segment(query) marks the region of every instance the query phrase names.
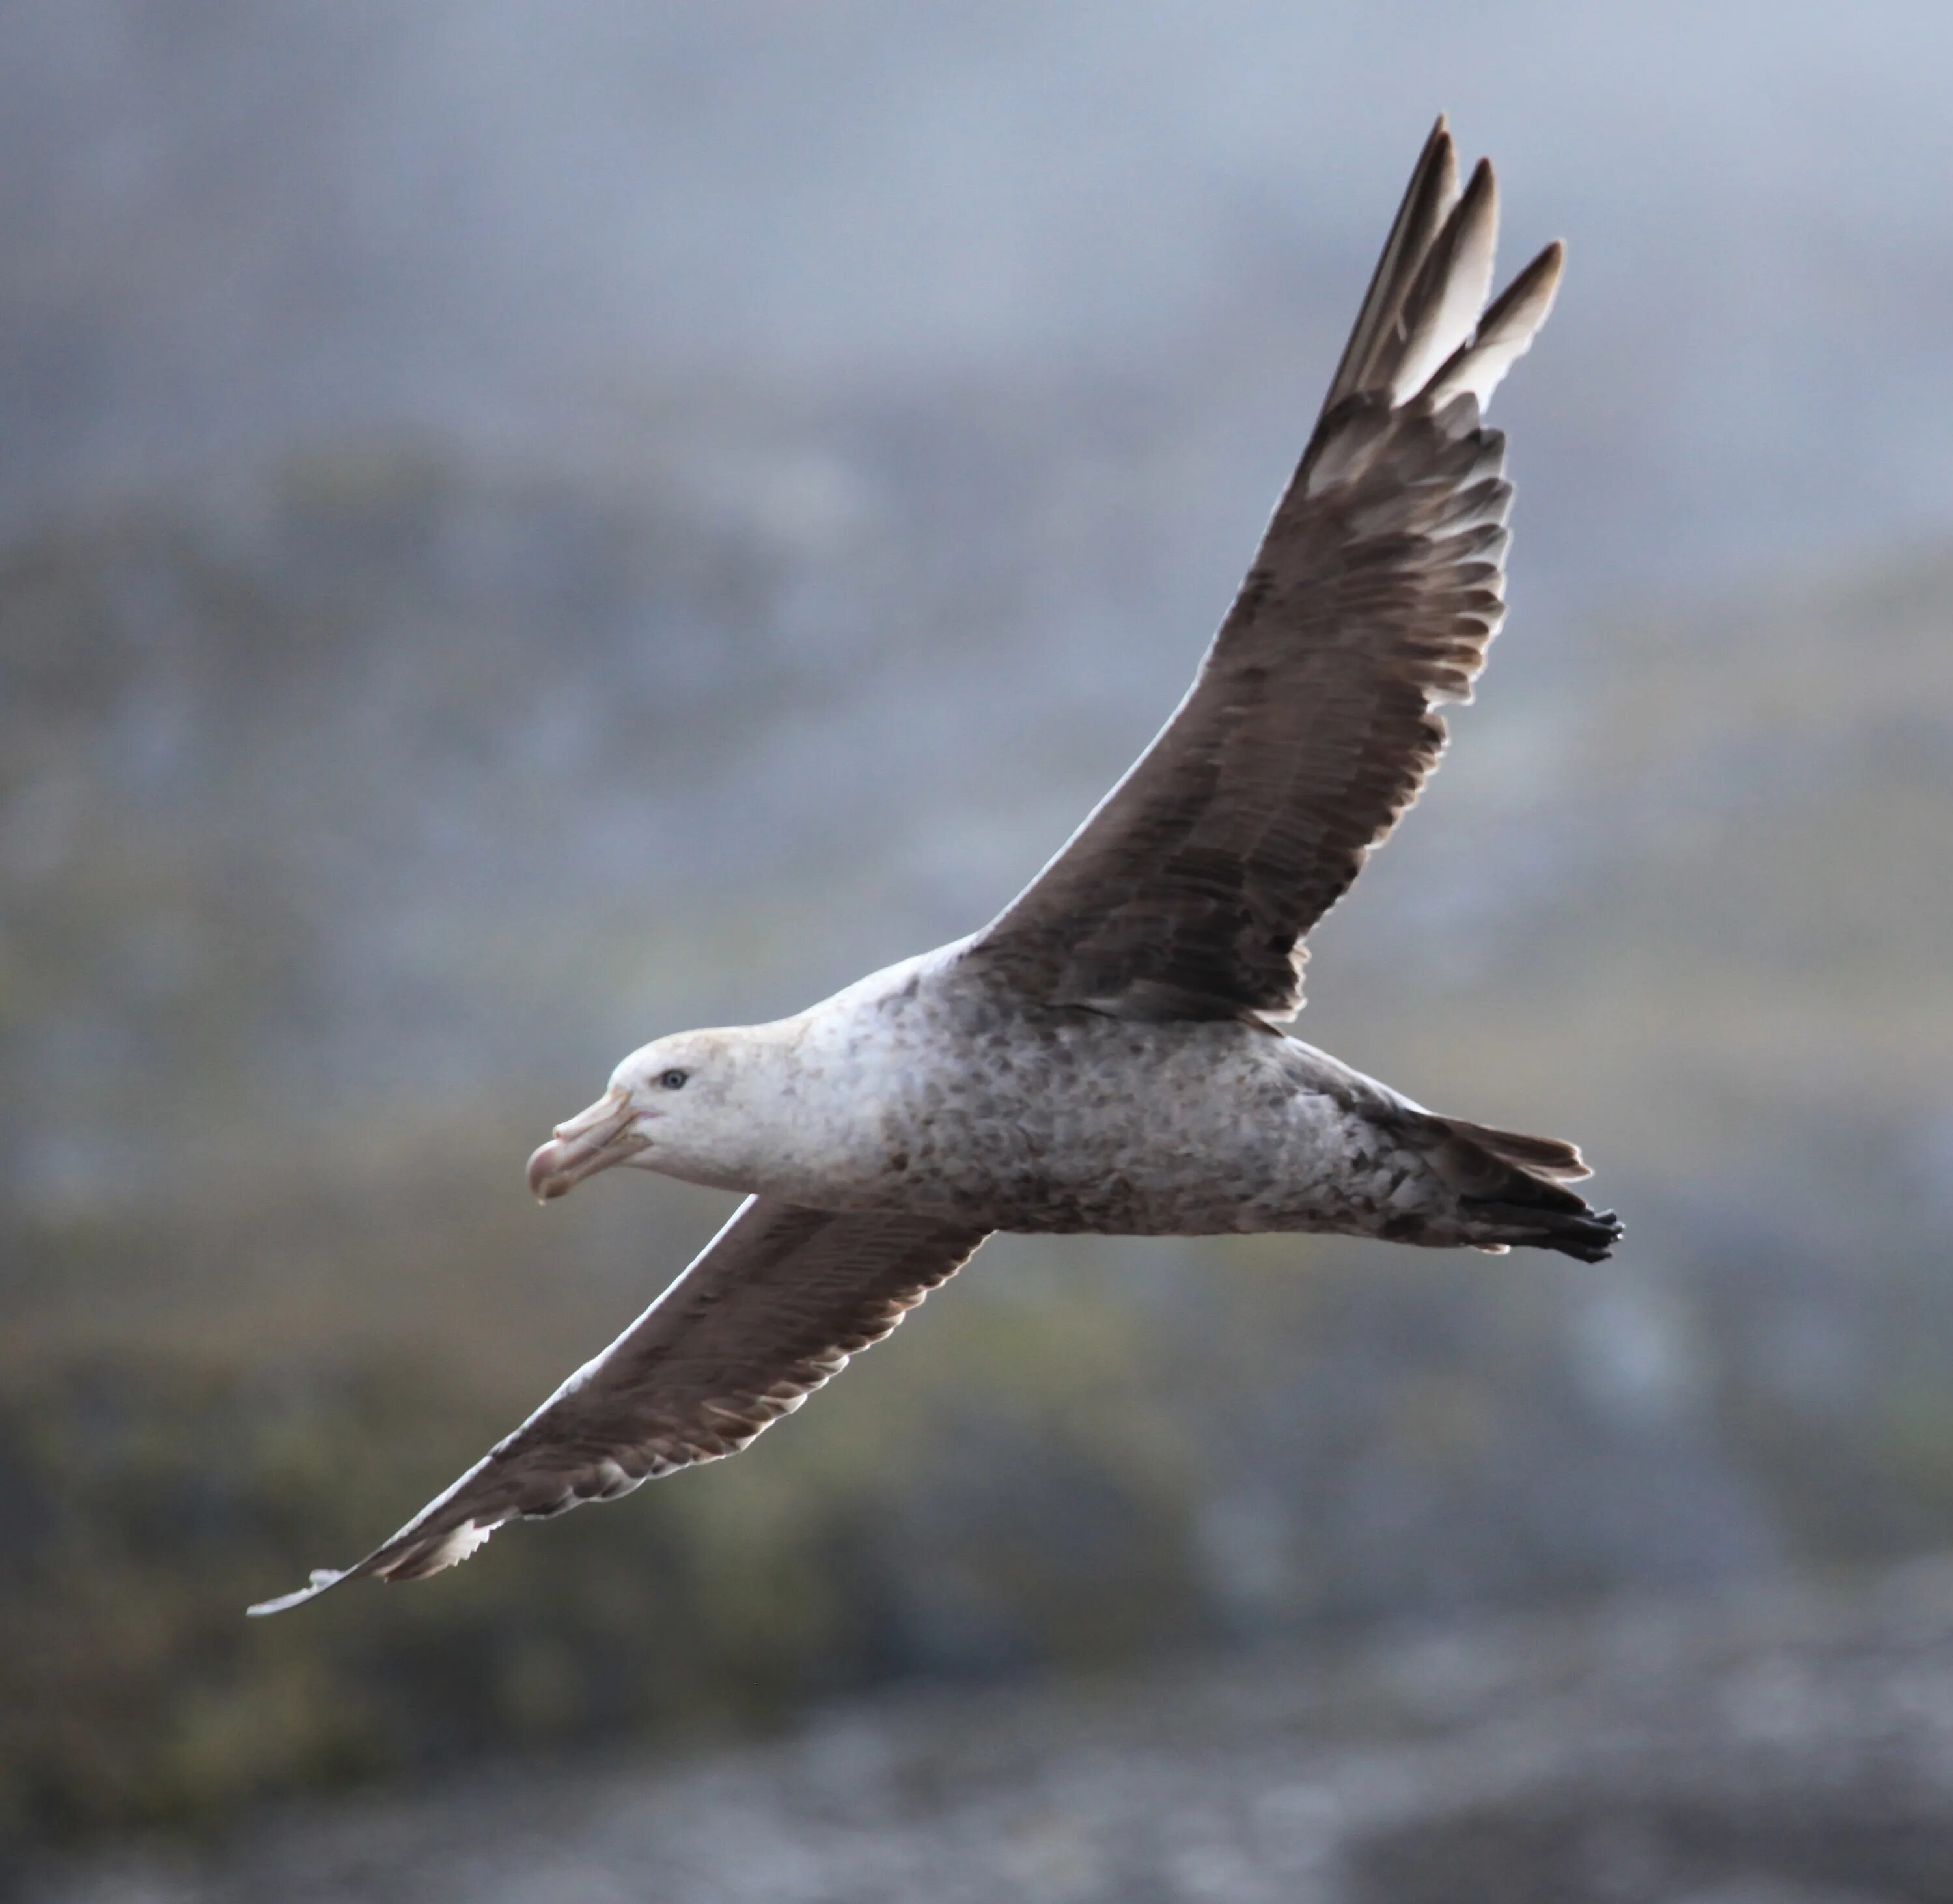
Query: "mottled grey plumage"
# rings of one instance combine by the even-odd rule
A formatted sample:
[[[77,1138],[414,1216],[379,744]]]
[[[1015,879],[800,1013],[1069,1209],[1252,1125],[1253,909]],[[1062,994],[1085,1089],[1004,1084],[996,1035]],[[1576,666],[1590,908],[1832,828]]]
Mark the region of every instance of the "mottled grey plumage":
[[[992,1230],[1172,1235],[1315,1230],[1491,1250],[1529,1245],[1598,1260],[1620,1229],[1565,1185],[1588,1173],[1572,1146],[1435,1115],[1284,1034],[1271,1020],[1298,1008],[1303,939],[1416,796],[1446,743],[1439,704],[1467,700],[1500,617],[1507,508],[1503,437],[1481,424],[1483,403],[1549,312],[1562,255],[1552,245],[1488,308],[1497,196],[1482,161],[1462,193],[1442,120],[1422,156],[1303,459],[1190,694],[1155,743],[1030,888],[983,932],[867,978],[791,1019],[661,1038],[624,1060],[604,1098],[560,1129],[531,1161],[531,1185],[545,1198],[619,1163],[750,1194],[716,1239],[635,1324],[473,1469],[364,1561],[252,1611],[278,1611],[356,1574],[409,1579],[453,1564],[511,1517],[547,1516],[745,1446],[955,1271]]]

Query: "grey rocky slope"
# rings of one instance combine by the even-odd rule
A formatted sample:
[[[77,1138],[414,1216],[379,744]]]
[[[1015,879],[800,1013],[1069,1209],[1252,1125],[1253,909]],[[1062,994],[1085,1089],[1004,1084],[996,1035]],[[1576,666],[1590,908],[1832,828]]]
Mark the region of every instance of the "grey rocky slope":
[[[154,1853],[39,1875],[22,1904],[234,1904],[274,1895],[298,1904],[610,1904],[623,1898],[702,1904],[1019,1899],[1077,1904],[1941,1904],[1953,1887],[1953,1572],[1942,1560],[1827,1588],[1755,1589],[1707,1602],[1641,1601],[1578,1614],[1403,1627],[1359,1647],[1264,1653],[1227,1665],[1156,1670],[1135,1682],[1002,1696],[934,1696],[833,1708],[778,1745],[712,1755],[690,1766],[614,1759],[503,1768],[411,1800],[369,1801],[262,1822],[212,1855]]]

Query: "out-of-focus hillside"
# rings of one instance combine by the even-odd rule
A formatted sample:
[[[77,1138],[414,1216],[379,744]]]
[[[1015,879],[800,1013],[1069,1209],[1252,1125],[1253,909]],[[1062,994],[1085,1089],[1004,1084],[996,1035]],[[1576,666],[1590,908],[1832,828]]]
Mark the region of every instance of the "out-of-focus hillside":
[[[11,1505],[3,1749],[14,1825],[36,1833],[209,1812],[256,1793],[620,1727],[723,1728],[886,1677],[1111,1662],[1191,1641],[1905,1552],[1953,1535],[1953,1292],[1942,1277],[1949,1021],[1934,977],[1953,886],[1943,813],[1953,562],[1931,551],[1703,611],[1616,619],[1577,700],[1537,692],[1509,665],[1544,633],[1516,629],[1431,797],[1321,935],[1305,1033],[1439,1105],[1578,1135],[1631,1223],[1628,1249],[1597,1271],[1277,1239],[1197,1245],[1004,1242],[806,1414],[735,1463],[547,1530],[514,1530],[456,1576],[246,1629],[238,1607],[386,1532],[632,1314],[720,1214],[705,1192],[620,1179],[544,1216],[522,1198],[522,1154],[629,1043],[675,1022],[773,1010],[980,917],[1065,828],[1151,718],[1039,645],[1052,593],[1021,554],[1071,471],[1055,457],[984,550],[937,550],[903,512],[859,515],[839,570],[832,468],[780,515],[676,488],[625,500],[566,476],[515,476],[421,453],[293,468],[230,516],[195,496],[37,535],[0,564],[9,804],[10,1275],[0,1480]],[[1137,463],[1127,508],[1159,507]]]
[[[1643,1596],[1578,1613],[1411,1623],[1348,1643],[1281,1648],[1058,1687],[886,1696],[828,1708],[783,1739],[674,1762],[586,1753],[564,1763],[511,1761],[420,1794],[284,1808],[213,1846],[149,1846],[96,1860],[48,1861],[23,1886],[26,1904],[595,1904],[643,1894],[687,1904],[773,1904],[782,1896],[980,1904],[999,1896],[1061,1904],[1937,1904],[1953,1848],[1953,1579],[1943,1558],[1854,1578],[1692,1598]]]
[[[249,1799],[617,1733],[692,1740],[886,1680],[1123,1664],[1162,1649],[1912,1552],[1953,1533],[1953,1113],[1946,985],[1953,726],[1950,22],[1924,5],[1550,7],[998,6],[966,18],[877,1],[530,9],[71,0],[0,23],[0,1831],[40,1839],[220,1817]],[[551,1528],[512,1530],[457,1574],[246,1627],[240,1607],[381,1537],[632,1316],[723,1215],[723,1198],[620,1175],[544,1213],[522,1195],[521,1160],[641,1040],[679,1025],[767,1016],[982,921],[1065,836],[1173,704],[1299,447],[1409,158],[1438,107],[1500,166],[1508,265],[1561,232],[1572,267],[1551,327],[1497,399],[1519,487],[1510,626],[1432,795],[1318,936],[1305,1035],[1440,1108],[1578,1138],[1630,1224],[1627,1249],[1600,1270],[1269,1239],[1197,1245],[1005,1241],[814,1406],[738,1461]]]

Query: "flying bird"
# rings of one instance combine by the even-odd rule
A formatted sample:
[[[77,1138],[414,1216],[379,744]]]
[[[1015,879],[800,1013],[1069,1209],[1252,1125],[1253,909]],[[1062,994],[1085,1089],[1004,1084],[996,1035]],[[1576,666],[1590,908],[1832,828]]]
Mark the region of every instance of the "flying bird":
[[[1566,1186],[1589,1173],[1574,1146],[1434,1113],[1284,1032],[1300,1004],[1306,938],[1418,795],[1447,743],[1442,706],[1467,700],[1500,620],[1509,501],[1503,435],[1481,421],[1488,398],[1549,315],[1563,252],[1551,243],[1490,304],[1497,209],[1494,174],[1481,160],[1460,189],[1454,145],[1440,117],[1416,167],[1301,462],[1190,691],[1153,743],[1023,894],[975,935],[873,974],[785,1020],[661,1037],[623,1060],[599,1101],[560,1126],[528,1163],[529,1185],[545,1201],[619,1164],[746,1195],[725,1228],[641,1317],[453,1486],[365,1558],[250,1611],[280,1611],[353,1576],[416,1579],[461,1561],[510,1519],[548,1517],[742,1448],[894,1326],[996,1231],[1190,1235],[1327,1231],[1440,1247],[1549,1248],[1589,1263],[1607,1256],[1621,1225]]]

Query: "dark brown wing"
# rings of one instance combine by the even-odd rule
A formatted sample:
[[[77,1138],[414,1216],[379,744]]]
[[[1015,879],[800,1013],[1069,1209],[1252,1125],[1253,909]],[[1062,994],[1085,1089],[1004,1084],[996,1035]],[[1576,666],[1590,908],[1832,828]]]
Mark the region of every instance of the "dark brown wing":
[[[1480,426],[1481,406],[1547,317],[1561,268],[1561,247],[1549,246],[1488,309],[1497,190],[1482,161],[1460,196],[1451,141],[1440,119],[1415,173],[1315,431],[1237,600],[1186,699],[1146,753],[1027,890],[973,943],[970,954],[1034,998],[1144,1018],[1289,1013],[1300,1005],[1301,938],[1340,895],[1421,788],[1447,741],[1440,704],[1466,700],[1501,618],[1508,505],[1502,435]]]
[[[528,1420],[374,1553],[343,1572],[315,1571],[307,1589],[249,1608],[253,1615],[278,1612],[361,1574],[393,1580],[421,1577],[462,1559],[512,1518],[550,1517],[587,1501],[611,1499],[676,1469],[737,1452],[898,1323],[905,1313],[956,1272],[983,1242],[986,1232],[897,1213],[831,1213],[751,1198],[698,1258],[626,1332],[569,1379]]]

